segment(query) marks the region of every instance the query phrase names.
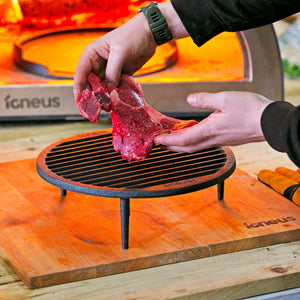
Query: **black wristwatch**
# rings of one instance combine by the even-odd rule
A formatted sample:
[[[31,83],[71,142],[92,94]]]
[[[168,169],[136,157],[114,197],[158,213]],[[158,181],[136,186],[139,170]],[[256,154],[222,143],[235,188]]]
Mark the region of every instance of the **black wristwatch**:
[[[159,45],[163,44],[173,39],[171,31],[170,31],[166,20],[162,15],[157,5],[157,2],[153,2],[139,9],[139,12],[143,12],[148,21],[151,30],[154,36],[155,42]]]

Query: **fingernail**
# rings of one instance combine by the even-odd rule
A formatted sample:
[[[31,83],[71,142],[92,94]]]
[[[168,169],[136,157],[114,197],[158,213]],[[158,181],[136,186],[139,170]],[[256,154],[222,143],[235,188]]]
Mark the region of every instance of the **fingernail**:
[[[155,144],[158,145],[160,144],[160,140],[157,138],[155,138],[154,141]]]
[[[76,94],[75,97],[74,97],[76,102],[80,101],[81,97],[81,95],[80,94]]]
[[[106,81],[106,86],[109,87],[114,87],[114,86],[113,82],[108,81],[107,83]]]
[[[114,88],[119,86],[114,82],[112,81],[107,81],[105,82],[107,87],[111,87],[112,88],[113,87]]]
[[[196,100],[196,97],[193,95],[189,95],[187,99],[187,102],[192,105],[195,104]]]

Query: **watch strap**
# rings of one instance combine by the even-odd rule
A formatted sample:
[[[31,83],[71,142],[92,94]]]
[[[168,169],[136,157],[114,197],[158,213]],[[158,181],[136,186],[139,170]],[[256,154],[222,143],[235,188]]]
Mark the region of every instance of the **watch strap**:
[[[161,13],[161,12],[157,5],[157,2],[153,2],[139,9],[139,12],[143,12],[148,21],[149,25],[154,37],[156,43],[159,45],[163,44],[173,39],[171,31],[170,31],[166,20]]]

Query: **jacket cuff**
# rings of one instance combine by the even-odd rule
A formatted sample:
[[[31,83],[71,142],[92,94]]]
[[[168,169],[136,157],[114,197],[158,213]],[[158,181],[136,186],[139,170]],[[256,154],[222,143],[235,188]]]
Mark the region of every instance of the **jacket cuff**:
[[[287,144],[287,134],[288,128],[289,114],[293,111],[294,107],[293,105],[287,102],[281,101],[276,101],[268,105],[263,112],[261,119],[261,127],[265,138],[271,147],[281,152],[287,152],[288,149]]]
[[[185,28],[196,45],[200,46],[212,38],[216,35],[224,31],[224,28],[222,22],[216,21],[216,17],[215,15],[208,6],[207,0],[192,0],[188,1],[176,0],[171,0],[171,3],[182,22]]]

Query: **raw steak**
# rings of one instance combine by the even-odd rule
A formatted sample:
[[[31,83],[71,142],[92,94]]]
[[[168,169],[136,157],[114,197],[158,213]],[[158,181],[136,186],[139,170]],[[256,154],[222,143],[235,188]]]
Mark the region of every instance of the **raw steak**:
[[[153,147],[153,141],[155,136],[166,132],[170,132],[195,125],[197,122],[192,120],[188,121],[184,121],[168,117],[155,110],[145,102],[141,87],[131,76],[121,75],[120,83],[118,88],[110,88],[105,85],[104,81],[98,78],[95,74],[91,73],[88,79],[93,91],[87,89],[83,91],[82,97],[77,102],[78,107],[82,115],[93,122],[97,122],[97,117],[102,109],[107,112],[111,111],[113,139],[113,145],[115,150],[121,153],[122,157],[129,162],[137,162],[148,157]]]

